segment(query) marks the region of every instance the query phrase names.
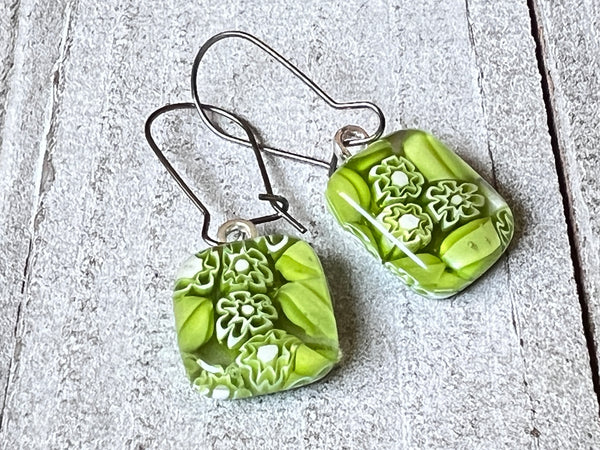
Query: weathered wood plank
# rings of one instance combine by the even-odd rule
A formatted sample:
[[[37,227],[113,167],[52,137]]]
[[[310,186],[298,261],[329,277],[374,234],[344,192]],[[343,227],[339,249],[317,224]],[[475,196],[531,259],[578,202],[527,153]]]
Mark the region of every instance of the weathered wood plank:
[[[537,13],[544,45],[544,53],[560,153],[566,174],[575,228],[575,236],[580,260],[584,300],[588,304],[590,325],[598,348],[600,343],[600,215],[600,182],[598,175],[600,166],[600,3],[592,1],[567,2],[563,1],[536,1]]]
[[[13,65],[14,51],[16,36],[18,12],[18,3],[0,2],[0,59],[3,63],[0,67],[0,171],[8,157],[2,150],[3,132],[6,110],[6,100],[8,88],[8,77]],[[14,349],[13,339],[16,317],[13,300],[4,300],[10,298],[8,290],[5,286],[9,283],[10,279],[14,280],[14,273],[9,274],[8,261],[0,256],[0,305],[7,314],[0,318],[0,340],[2,344],[0,348],[0,424],[4,403],[4,399],[9,370]],[[6,196],[6,188],[0,184],[0,205],[7,203]],[[3,231],[4,225],[2,220],[0,227]],[[5,206],[0,206],[3,213]],[[0,235],[6,235],[1,231]]]
[[[549,197],[559,199],[559,189],[554,177],[555,169],[546,128],[546,117],[538,91],[533,95],[532,83],[540,81],[534,62],[526,68],[518,65],[515,54],[521,48],[515,38],[515,25],[528,22],[523,13],[518,22],[514,15],[500,26],[492,27],[489,21],[475,21],[479,26],[481,55],[485,54],[491,63],[489,67],[482,63],[481,83],[485,97],[493,98],[495,92],[501,95],[483,106],[488,116],[489,140],[497,170],[498,182],[512,199],[520,219],[521,236],[508,260],[508,276],[513,306],[513,323],[522,348],[524,381],[531,404],[532,422],[537,431],[531,430],[533,437],[540,433],[538,443],[547,448],[594,445],[598,442],[598,436],[592,430],[597,430],[598,419],[597,415],[598,407],[590,379],[591,372],[581,326],[577,326],[581,312],[576,298],[562,202],[550,202]],[[573,398],[580,385],[580,379],[586,379],[587,400],[584,413],[579,411],[580,405],[565,403],[565,397]],[[487,13],[508,7],[496,2],[492,8],[486,8]],[[557,411],[567,419],[553,423]],[[503,69],[511,71],[508,77],[500,75]],[[557,333],[553,325],[563,328]],[[559,318],[566,321],[558,326]],[[500,48],[512,49],[503,53]],[[527,42],[533,47],[533,39]]]
[[[403,7],[390,2],[331,1],[241,5],[230,0],[193,9],[179,0],[143,8],[132,3],[80,1],[73,6],[55,91],[55,118],[49,155],[55,175],[44,187],[44,213],[38,222],[22,321],[20,361],[10,385],[2,437],[8,446],[171,447],[400,447],[557,448],[598,443],[600,432],[565,229],[565,223],[548,135],[527,8],[523,2],[442,2],[419,0]],[[429,302],[407,291],[337,228],[321,200],[327,175],[310,167],[270,160],[276,190],[289,196],[297,217],[312,228],[308,238],[322,257],[334,297],[345,360],[326,381],[295,391],[241,402],[221,403],[203,401],[188,387],[177,355],[169,299],[172,276],[179,261],[201,247],[199,216],[153,158],[143,139],[142,124],[155,106],[188,98],[188,69],[196,49],[210,35],[227,27],[254,31],[305,69],[337,99],[369,98],[382,106],[389,119],[389,131],[406,126],[427,128],[440,136],[498,186],[518,216],[516,241],[500,264],[468,291],[449,302]],[[287,74],[247,46],[223,44],[203,67],[206,99],[246,114],[270,142],[324,156],[329,150],[329,140],[339,125],[366,118],[333,114]],[[264,210],[254,202],[257,190],[250,153],[209,136],[190,113],[163,122],[170,155],[216,212],[214,221]],[[283,222],[262,229],[292,232]]]
[[[31,249],[35,246],[34,236],[39,218],[44,215],[43,198],[46,181],[52,176],[45,155],[48,132],[48,115],[52,108],[52,89],[55,73],[53,68],[58,55],[64,8],[64,2],[41,3],[40,2],[4,2],[0,7],[0,56],[2,60],[0,76],[0,247],[2,251],[0,258],[0,363],[0,417],[3,417],[5,394],[10,371],[18,368],[20,341],[16,337],[19,316],[25,299],[25,280],[29,274]]]
[[[13,2],[4,1],[0,3],[0,59],[3,63],[0,67],[0,130],[2,129],[4,121],[6,96],[7,92],[7,81],[8,75],[13,65],[14,47],[16,36],[19,5],[19,1]]]

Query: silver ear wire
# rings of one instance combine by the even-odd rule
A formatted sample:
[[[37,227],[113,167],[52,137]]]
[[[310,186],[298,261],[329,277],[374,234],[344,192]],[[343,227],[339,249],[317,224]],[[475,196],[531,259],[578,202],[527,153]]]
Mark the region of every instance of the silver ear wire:
[[[292,224],[296,229],[302,233],[306,232],[306,228],[295,219],[288,211],[289,203],[285,197],[273,193],[269,177],[262,156],[261,152],[255,137],[249,126],[241,119],[230,112],[212,105],[202,105],[200,110],[204,113],[209,112],[222,116],[242,127],[248,137],[248,141],[254,152],[266,193],[259,194],[259,200],[268,201],[276,213],[269,215],[257,217],[243,222],[248,222],[254,225],[273,221],[283,218]],[[194,204],[201,212],[204,218],[202,229],[202,239],[210,245],[217,245],[225,243],[226,239],[221,239],[220,233],[217,241],[209,236],[209,229],[211,216],[209,211],[189,187],[170,163],[155,141],[152,135],[152,123],[160,116],[173,110],[196,109],[196,105],[192,103],[179,103],[164,106],[153,112],[148,118],[145,125],[145,136],[150,146],[169,173]],[[239,222],[244,221],[239,218]]]
[[[269,46],[251,34],[240,31],[225,31],[214,36],[207,40],[198,51],[192,67],[191,78],[191,88],[194,102],[202,119],[208,128],[219,136],[229,141],[248,146],[253,145],[250,141],[229,134],[215,126],[207,115],[198,93],[197,80],[199,66],[202,59],[210,47],[219,41],[229,38],[240,38],[248,41],[260,48],[290,71],[330,106],[339,110],[362,109],[369,109],[377,114],[379,121],[378,128],[373,134],[344,142],[344,146],[348,147],[368,144],[380,138],[385,128],[385,118],[381,109],[373,103],[364,101],[354,102],[336,102],[313,81],[289,61]],[[264,145],[260,148],[266,152],[279,156],[304,162],[330,169],[336,165],[337,158],[334,154],[331,161],[325,161],[269,146]]]

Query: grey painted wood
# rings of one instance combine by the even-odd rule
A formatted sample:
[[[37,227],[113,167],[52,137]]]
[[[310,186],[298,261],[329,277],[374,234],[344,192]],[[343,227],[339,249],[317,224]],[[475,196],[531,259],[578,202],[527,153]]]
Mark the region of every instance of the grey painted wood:
[[[600,217],[598,213],[600,206],[600,182],[598,178],[600,166],[600,4],[594,1],[560,2],[538,1],[537,9],[545,45],[545,55],[550,81],[559,148],[568,180],[568,186],[573,209],[576,238],[581,260],[582,276],[585,300],[588,305],[590,321],[597,347],[600,340]]]
[[[55,66],[60,53],[59,47],[64,9],[64,2],[52,2],[48,4],[37,2],[3,2],[0,6],[0,54],[3,63],[0,69],[0,245],[2,252],[0,259],[0,378],[0,417],[5,413],[4,403],[9,372],[17,373],[20,351],[20,338],[17,338],[18,319],[26,301],[28,287],[25,280],[29,278],[33,254],[32,249],[39,246],[35,236],[38,224],[45,212],[43,201],[46,184],[52,177],[45,154],[52,139],[49,118],[56,107],[52,94],[57,74]]]
[[[7,90],[7,81],[8,75],[13,64],[14,46],[16,37],[19,2],[12,2],[4,1],[0,3],[0,57],[2,61],[2,66],[0,66],[0,128],[1,130],[4,122],[6,96]]]
[[[0,258],[0,303],[2,310],[8,312],[0,320],[0,341],[2,345],[0,349],[0,408],[4,407],[4,397],[10,364],[13,355],[14,345],[13,339],[16,320],[14,301],[10,298],[16,295],[15,289],[10,294],[7,285],[10,281],[14,282],[15,268],[8,269],[8,259]],[[3,131],[6,112],[6,100],[8,88],[8,76],[13,65],[14,49],[17,28],[18,10],[18,4],[13,4],[6,2],[0,2],[0,59],[3,63],[0,67],[0,168],[5,165],[8,157],[2,150]],[[6,196],[5,187],[0,192],[2,194],[0,207],[2,212],[6,212],[8,202]],[[7,236],[7,232],[1,232],[0,236]],[[0,227],[4,228],[4,219]]]
[[[34,243],[18,330],[20,350],[9,388],[0,438],[6,447],[111,447],[146,448],[318,447],[557,448],[592,445],[600,440],[597,409],[573,277],[563,212],[547,130],[527,6],[522,2],[441,2],[421,0],[402,6],[383,1],[362,4],[356,1],[245,3],[226,1],[195,8],[180,0],[144,7],[133,3],[78,0],[62,16],[56,84],[42,93],[53,114],[32,121],[51,130],[50,136],[5,127],[10,139],[25,138],[41,143],[52,174],[42,183],[41,208],[33,227]],[[334,295],[344,360],[325,381],[294,391],[246,401],[221,403],[199,399],[186,382],[176,349],[169,292],[176,267],[190,253],[201,248],[199,215],[153,158],[143,138],[143,122],[153,107],[189,98],[187,75],[196,48],[213,33],[230,27],[257,33],[303,68],[337,99],[372,99],[386,111],[389,131],[402,127],[421,127],[436,133],[495,184],[508,199],[518,217],[516,238],[506,257],[477,284],[451,301],[432,302],[409,292],[337,228],[321,200],[327,175],[315,168],[268,159],[277,191],[289,196],[297,216],[312,229],[306,236],[321,256]],[[268,59],[243,44],[226,43],[211,53],[202,69],[202,97],[245,114],[269,142],[315,155],[327,155],[334,130],[350,121],[372,126],[371,117],[335,114]],[[163,121],[161,136],[173,160],[215,212],[215,224],[227,217],[269,211],[254,201],[258,189],[250,153],[208,135],[193,114],[180,114]],[[294,233],[281,222],[261,229]],[[11,262],[7,269],[17,275],[23,267]],[[10,95],[9,111],[21,104]]]

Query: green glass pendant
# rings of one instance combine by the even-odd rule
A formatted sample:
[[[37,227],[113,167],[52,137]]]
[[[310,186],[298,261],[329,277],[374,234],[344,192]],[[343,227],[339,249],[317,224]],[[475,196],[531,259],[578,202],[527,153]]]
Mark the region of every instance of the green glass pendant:
[[[189,258],[179,270],[173,297],[178,344],[188,376],[200,394],[219,399],[251,397],[302,386],[320,379],[330,371],[340,356],[336,324],[327,283],[318,257],[306,242],[286,236],[274,235],[230,243],[207,249]]]
[[[456,294],[474,281],[496,262],[505,250],[512,238],[514,226],[512,212],[503,198],[464,161],[430,134],[417,130],[402,130],[394,133],[371,144],[363,151],[351,157],[333,173],[328,183],[326,194],[329,207],[340,224],[353,235],[378,259],[416,292],[430,298],[445,298]]]

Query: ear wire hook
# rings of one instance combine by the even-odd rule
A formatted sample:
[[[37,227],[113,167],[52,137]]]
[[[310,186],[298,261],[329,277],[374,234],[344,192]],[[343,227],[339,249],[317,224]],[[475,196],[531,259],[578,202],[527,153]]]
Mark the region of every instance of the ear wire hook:
[[[214,133],[227,140],[248,146],[253,144],[251,142],[229,134],[219,129],[211,122],[204,109],[199,97],[197,83],[198,68],[202,59],[210,47],[223,39],[236,37],[249,41],[265,52],[291,72],[330,106],[335,109],[341,110],[358,109],[369,109],[376,113],[379,119],[379,126],[373,134],[362,138],[352,139],[343,142],[345,147],[369,144],[382,136],[385,126],[385,117],[381,109],[373,103],[364,101],[352,102],[338,102],[333,99],[305,74],[275,50],[254,36],[245,32],[232,30],[219,33],[206,41],[199,50],[193,63],[191,75],[191,88],[194,101],[202,120]],[[276,155],[309,163],[326,168],[330,170],[336,165],[337,159],[334,155],[330,162],[325,161],[269,146],[263,145],[262,150]]]
[[[273,193],[269,177],[256,138],[247,124],[232,113],[218,107],[204,104],[201,109],[204,115],[207,111],[225,117],[240,126],[247,135],[249,144],[254,151],[266,193],[258,195],[260,200],[268,201],[277,213],[258,217],[248,220],[254,225],[273,221],[283,218],[292,224],[296,229],[302,233],[306,232],[306,228],[288,213],[289,203],[285,197]],[[204,218],[201,232],[203,240],[210,245],[219,245],[225,243],[209,237],[209,231],[211,215],[206,207],[193,192],[170,163],[155,141],[152,135],[152,123],[160,116],[173,110],[196,109],[196,105],[192,103],[178,103],[163,106],[152,113],[148,118],[145,125],[145,136],[150,146],[169,173],[194,204],[201,212]]]

